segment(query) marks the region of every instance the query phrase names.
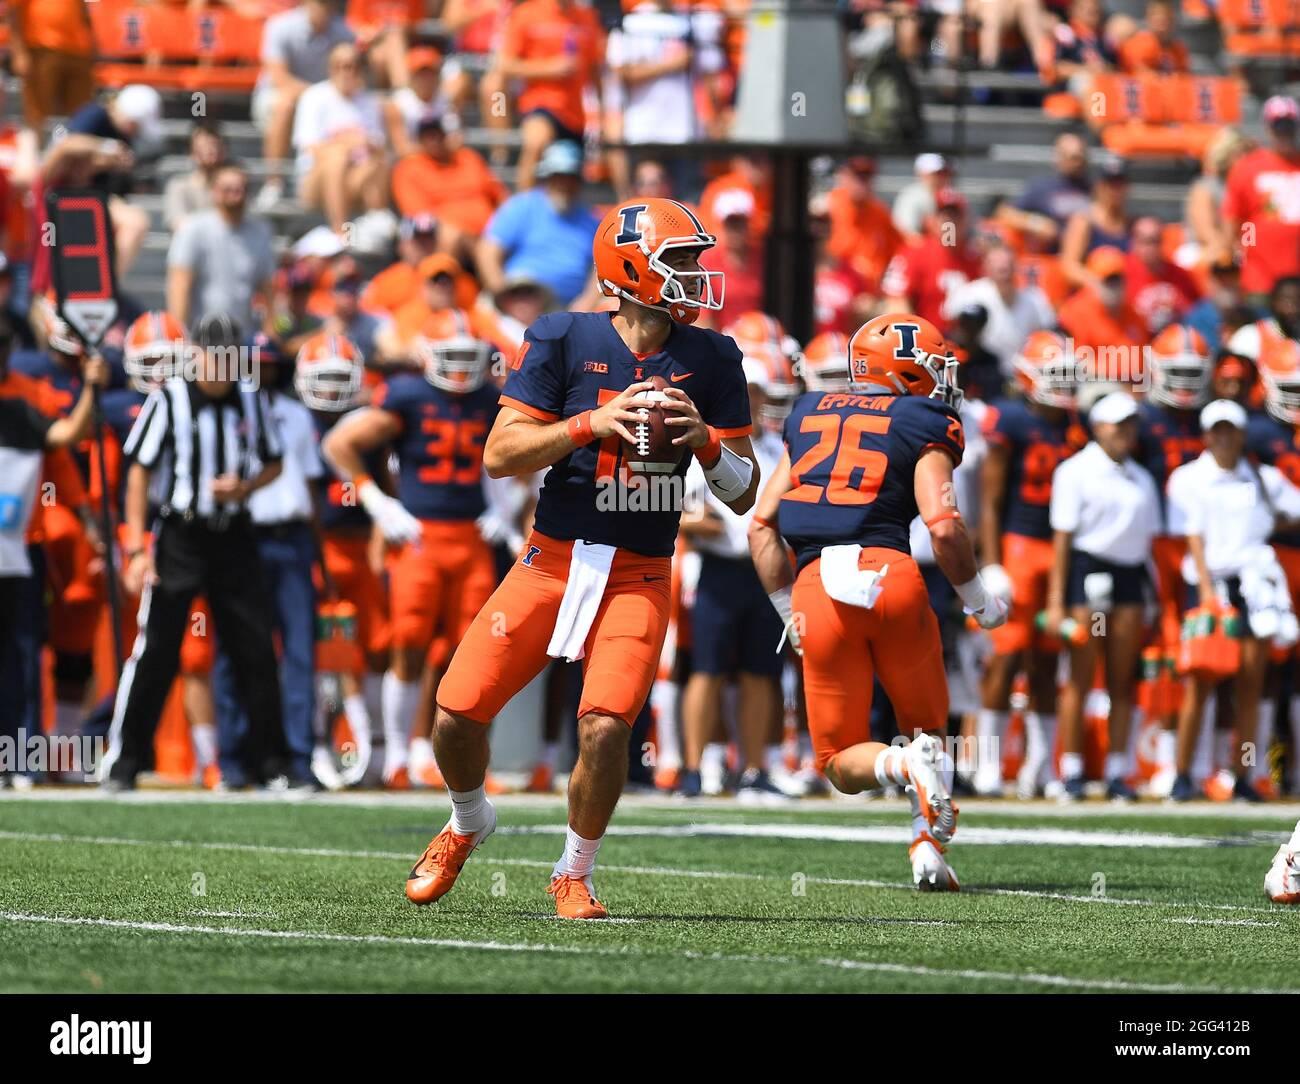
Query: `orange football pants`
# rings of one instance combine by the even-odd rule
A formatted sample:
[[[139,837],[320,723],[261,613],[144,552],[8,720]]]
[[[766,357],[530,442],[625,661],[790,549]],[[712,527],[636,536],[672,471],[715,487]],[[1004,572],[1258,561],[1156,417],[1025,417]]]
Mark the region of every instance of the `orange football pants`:
[[[822,584],[819,558],[801,570],[793,588],[793,612],[803,617],[803,676],[809,729],[818,768],[823,769],[834,755],[856,744],[869,741],[873,678],[878,676],[895,710],[899,732],[910,737],[916,730],[935,731],[946,725],[949,701],[938,622],[932,610],[924,580],[914,559],[898,550],[868,546],[860,555],[859,568],[877,570],[888,564],[880,595],[871,609],[836,602],[827,595]]]
[[[1061,649],[1060,641],[1036,630],[1035,617],[1045,607],[1049,580],[1054,559],[1053,542],[1012,533],[1002,535],[1002,564],[1011,580],[1012,596],[1009,617],[1005,624],[988,632],[996,655],[1014,654],[1032,647],[1039,652],[1054,653]]]
[[[444,710],[486,724],[551,661],[547,652],[568,579],[573,543],[551,539],[534,531],[523,553],[474,620],[455,653],[438,689],[437,702]],[[614,558],[605,592],[585,644],[584,681],[577,717],[598,711],[632,724],[644,703],[656,676],[669,618],[671,558],[645,557],[620,548]]]
[[[457,644],[495,587],[496,577],[492,552],[473,521],[426,521],[422,521],[422,535],[419,545],[404,545],[389,557],[391,641],[395,649],[429,648],[437,636]]]
[[[322,547],[325,567],[341,598],[356,608],[358,642],[369,655],[385,654],[390,647],[391,635],[387,616],[383,583],[370,566],[368,557],[369,539],[365,535],[325,534]]]

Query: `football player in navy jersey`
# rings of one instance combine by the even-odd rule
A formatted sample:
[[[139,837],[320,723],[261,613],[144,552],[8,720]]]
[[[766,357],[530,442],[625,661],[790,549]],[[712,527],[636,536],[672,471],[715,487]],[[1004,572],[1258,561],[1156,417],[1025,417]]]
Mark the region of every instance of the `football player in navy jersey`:
[[[980,626],[991,629],[1006,621],[1006,603],[985,588],[954,494],[953,471],[965,448],[956,381],[957,360],[936,327],[914,314],[886,314],[866,323],[849,341],[849,391],[810,391],[797,399],[783,429],[787,453],[765,489],[750,530],[751,548],[760,577],[802,656],[809,728],[818,766],[838,791],[851,794],[888,785],[906,787],[912,799],[913,841],[909,851],[915,884],[922,890],[958,891],[958,880],[941,855],[956,830],[957,810],[951,798],[951,759],[942,747],[948,714],[948,692],[939,628],[922,574],[910,554],[910,524],[919,514],[930,532],[936,561]],[[873,678],[878,677],[894,708],[900,732],[911,740],[905,748],[871,741],[870,718]],[[794,551],[797,567],[792,575],[782,536]]]
[[[592,885],[596,854],[627,777],[629,732],[654,682],[669,616],[670,574],[680,512],[679,491],[689,463],[685,453],[657,492],[670,500],[622,500],[616,494],[646,489],[631,478],[622,442],[633,444],[629,424],[640,420],[638,397],[660,376],[673,444],[699,459],[711,488],[736,512],[750,509],[758,481],[749,440],[751,421],[740,353],[730,338],[690,326],[701,310],[721,308],[721,274],[700,268],[699,255],[716,243],[688,207],[666,198],[626,200],[604,216],[592,247],[601,292],[620,299],[618,312],[548,314],[530,326],[507,375],[498,418],[486,445],[485,464],[492,477],[527,474],[548,467],[526,548],[462,639],[438,690],[434,745],[454,805],[451,819],[411,870],[405,894],[416,904],[429,904],[450,890],[466,859],[495,828],[496,814],[483,790],[489,751],[487,724],[553,658],[583,659],[583,689],[578,710],[578,759],[569,780],[569,824],[565,847],[548,886],[561,918],[594,919],[606,916]]]
[[[396,374],[380,387],[371,404],[339,422],[324,439],[322,449],[391,546],[389,565],[392,664],[383,680],[382,703],[385,749],[383,776],[387,786],[408,786],[408,750],[426,662],[440,670],[446,659],[430,658],[431,647],[458,643],[496,584],[493,556],[476,523],[486,507],[482,481],[484,444],[498,414],[497,389],[487,381],[493,348],[471,334],[468,314],[455,309],[433,314],[417,336],[414,349],[423,362],[423,372]],[[391,444],[398,459],[397,498],[386,495],[366,469],[365,456]]]
[[[355,743],[354,756],[338,780],[344,785],[358,784],[365,776],[371,757],[373,723],[381,717],[381,681],[388,667],[391,638],[383,583],[370,562],[371,520],[353,489],[331,474],[317,480],[325,590],[355,607],[358,639],[366,660],[363,674],[340,673],[342,704]],[[364,365],[360,349],[343,335],[322,333],[308,339],[299,350],[295,363],[294,386],[300,400],[310,409],[319,441],[323,441],[341,419],[360,404],[363,394]],[[381,489],[390,490],[385,448],[363,455],[364,472],[381,480]],[[322,764],[317,774],[329,776],[331,768]]]
[[[1174,324],[1163,330],[1151,344],[1148,359],[1150,385],[1146,400],[1139,404],[1139,440],[1133,456],[1152,474],[1161,498],[1161,521],[1166,530],[1152,540],[1152,557],[1156,572],[1156,591],[1159,608],[1159,640],[1166,657],[1177,652],[1186,592],[1181,569],[1187,550],[1186,539],[1167,533],[1166,488],[1169,475],[1180,466],[1196,458],[1204,449],[1198,412],[1210,398],[1213,370],[1208,346],[1202,336],[1190,327]],[[1154,792],[1167,794],[1176,774],[1176,712],[1163,719],[1156,755],[1158,771],[1152,782]]]
[[[995,400],[981,422],[988,448],[981,474],[981,513],[979,526],[984,575],[991,589],[1011,601],[1008,623],[991,635],[993,654],[986,663],[977,728],[980,761],[974,788],[981,793],[1002,792],[1000,745],[1008,723],[1011,687],[1019,668],[1029,677],[1029,709],[1025,714],[1026,752],[1016,791],[1030,798],[1044,782],[1050,766],[1056,726],[1056,671],[1061,642],[1055,635],[1035,629],[1036,616],[1045,606],[1054,553],[1049,518],[1052,476],[1057,465],[1087,443],[1074,414],[1078,373],[1063,336],[1046,330],[1030,335],[1013,363],[1025,398]]]

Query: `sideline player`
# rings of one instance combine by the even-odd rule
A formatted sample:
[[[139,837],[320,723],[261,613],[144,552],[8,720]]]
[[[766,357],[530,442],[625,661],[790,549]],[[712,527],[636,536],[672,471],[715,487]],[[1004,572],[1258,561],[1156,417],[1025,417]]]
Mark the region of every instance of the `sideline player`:
[[[956,829],[957,811],[950,794],[951,762],[942,749],[948,714],[948,694],[939,629],[922,575],[909,552],[910,523],[919,513],[930,533],[935,560],[980,626],[993,629],[1006,621],[1007,603],[985,589],[954,494],[953,470],[965,451],[955,357],[933,324],[912,314],[887,314],[866,323],[849,341],[849,392],[807,392],[797,400],[785,426],[786,455],[764,491],[751,527],[751,548],[764,586],[802,652],[809,727],[818,765],[838,791],[851,794],[880,786],[906,786],[912,803],[913,841],[909,851],[915,884],[922,890],[958,891],[957,877],[941,856]],[[873,670],[891,699],[901,733],[913,738],[905,748],[870,740]],[[796,552],[796,572],[792,574],[782,535]]]
[[[488,723],[554,656],[584,660],[584,684],[578,711],[578,759],[569,780],[569,831],[548,890],[563,918],[604,918],[592,884],[596,855],[627,775],[629,733],[655,679],[669,615],[671,564],[681,500],[634,502],[642,511],[627,509],[618,491],[631,485],[621,446],[638,417],[636,397],[654,387],[648,377],[663,377],[673,442],[699,459],[711,488],[737,514],[751,508],[758,481],[749,439],[751,420],[739,349],[716,332],[688,327],[703,310],[721,308],[722,275],[701,269],[698,257],[716,243],[689,209],[670,199],[627,200],[604,216],[592,247],[601,292],[621,299],[617,313],[552,313],[531,325],[507,378],[497,421],[487,443],[484,462],[491,476],[525,474],[548,466],[528,545],[461,641],[439,688],[433,744],[453,802],[452,817],[411,870],[405,892],[414,903],[429,904],[449,891],[470,853],[494,830],[497,814],[485,795],[484,780],[489,756]],[[684,455],[660,493],[680,494],[690,458]]]

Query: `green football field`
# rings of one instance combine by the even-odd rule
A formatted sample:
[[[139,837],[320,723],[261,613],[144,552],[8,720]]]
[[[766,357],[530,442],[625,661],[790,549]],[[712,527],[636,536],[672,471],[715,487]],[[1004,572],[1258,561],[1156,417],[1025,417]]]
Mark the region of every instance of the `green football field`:
[[[1265,869],[1300,814],[1300,807],[1050,805],[966,801],[951,859],[964,884],[961,894],[921,895],[910,887],[904,804],[818,801],[759,811],[724,802],[625,799],[602,849],[596,885],[613,921],[568,924],[555,919],[544,887],[561,845],[565,811],[560,800],[502,798],[498,833],[468,863],[455,890],[434,907],[417,909],[401,893],[407,870],[446,815],[446,797],[433,794],[289,798],[146,792],[111,801],[78,792],[39,792],[0,799],[0,989],[7,991],[696,991],[1047,992],[1300,991],[1300,909],[1270,905],[1261,888]]]

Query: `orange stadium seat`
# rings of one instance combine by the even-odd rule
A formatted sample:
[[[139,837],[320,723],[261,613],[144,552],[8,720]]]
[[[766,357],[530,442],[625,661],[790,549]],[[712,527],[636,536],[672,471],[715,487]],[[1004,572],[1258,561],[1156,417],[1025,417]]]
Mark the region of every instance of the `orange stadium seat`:
[[[1295,55],[1300,47],[1300,4],[1295,0],[1220,0],[1219,17],[1223,33],[1224,47],[1228,53],[1248,57],[1261,57]]]
[[[1221,127],[1241,120],[1241,88],[1235,79],[1228,77],[1154,74],[1127,76],[1106,74],[1094,77],[1085,113],[1091,125],[1098,130],[1104,147],[1123,156],[1167,156],[1200,157]]]
[[[134,0],[100,0],[90,8],[99,55],[107,60],[95,67],[99,83],[117,87],[144,79],[158,87],[197,90],[250,91],[258,76],[262,20],[245,18],[226,8],[207,8],[196,11],[169,4],[144,4]]]

